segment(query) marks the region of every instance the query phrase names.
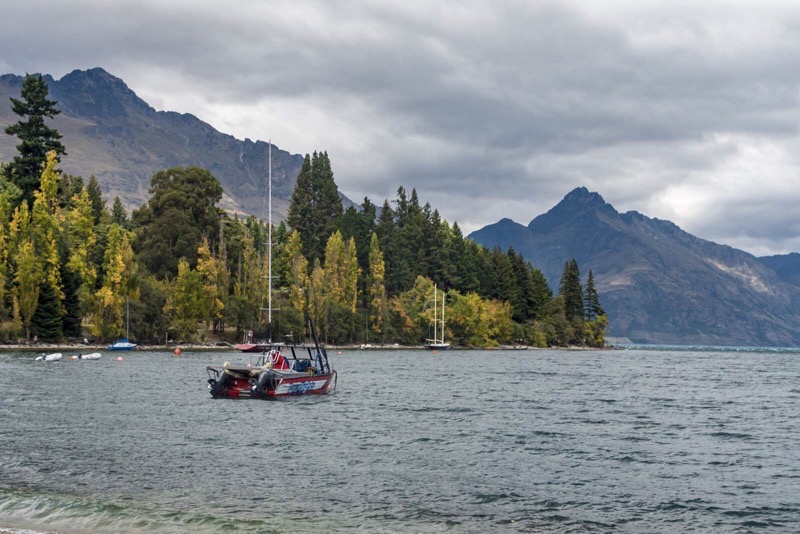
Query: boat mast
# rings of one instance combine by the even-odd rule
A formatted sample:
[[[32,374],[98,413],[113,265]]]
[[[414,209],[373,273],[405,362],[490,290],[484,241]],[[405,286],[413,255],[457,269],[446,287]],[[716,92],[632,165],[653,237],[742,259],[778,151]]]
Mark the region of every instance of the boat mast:
[[[443,292],[442,305],[442,309],[441,332],[441,341],[443,345],[445,341],[445,300],[446,294],[447,293]]]
[[[129,297],[126,297],[126,339],[129,339],[129,322],[130,324],[129,315]]]
[[[435,344],[438,342],[437,337],[437,287],[434,283],[434,320],[433,331],[434,335],[433,342]]]
[[[272,307],[272,192],[272,177],[271,138],[269,140],[269,159],[268,182],[268,268],[268,320],[269,342],[271,344],[272,329],[271,325]]]

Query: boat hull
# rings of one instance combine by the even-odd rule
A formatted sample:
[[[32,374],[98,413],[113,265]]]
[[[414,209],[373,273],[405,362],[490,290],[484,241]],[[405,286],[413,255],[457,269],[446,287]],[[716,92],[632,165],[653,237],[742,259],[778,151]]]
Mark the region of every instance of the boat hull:
[[[450,343],[431,343],[425,345],[425,348],[429,350],[449,350],[451,346],[450,347]]]
[[[50,362],[59,361],[63,358],[61,353],[54,353],[52,354],[38,356],[34,359],[37,361],[43,361]]]
[[[260,353],[264,351],[269,349],[270,345],[263,343],[241,343],[235,345],[235,349],[241,352],[252,353]]]
[[[209,380],[209,387],[212,397],[217,398],[252,399],[259,399],[263,400],[304,395],[321,395],[330,393],[336,378],[336,372],[310,375],[306,374],[289,373],[283,374],[273,371],[265,380],[258,372],[250,373],[252,377],[238,370],[233,372],[224,369],[209,367],[209,370],[214,372],[218,378]]]
[[[128,341],[127,339],[121,339],[116,342],[108,346],[106,350],[115,351],[131,351],[136,349],[137,345]]]

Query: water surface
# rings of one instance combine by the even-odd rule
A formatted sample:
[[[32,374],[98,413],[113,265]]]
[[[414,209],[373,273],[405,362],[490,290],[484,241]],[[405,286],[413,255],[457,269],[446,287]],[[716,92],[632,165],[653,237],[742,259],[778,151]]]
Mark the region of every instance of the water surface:
[[[633,350],[615,351],[452,351],[435,354],[419,351],[352,351],[332,357],[340,376],[335,395],[264,401],[212,400],[206,387],[205,365],[249,358],[240,353],[128,353],[120,363],[111,352],[98,361],[35,363],[31,354],[0,354],[0,522],[1,526],[63,532],[555,532],[796,531],[800,522],[800,354],[787,352]]]

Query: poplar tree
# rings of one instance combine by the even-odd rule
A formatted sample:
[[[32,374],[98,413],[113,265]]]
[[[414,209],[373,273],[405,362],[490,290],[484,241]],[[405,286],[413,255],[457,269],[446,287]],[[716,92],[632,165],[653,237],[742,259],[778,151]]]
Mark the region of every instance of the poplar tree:
[[[9,261],[11,240],[10,229],[10,223],[12,214],[11,209],[11,202],[8,194],[4,192],[0,192],[0,317],[4,317],[7,311],[6,304],[7,289],[9,285],[9,272],[10,274]]]
[[[91,311],[97,277],[97,268],[91,260],[97,241],[91,199],[88,192],[84,189],[77,195],[73,196],[71,209],[67,210],[65,214],[66,232],[66,244],[71,252],[67,264],[67,268],[78,276],[80,283],[77,293],[80,301],[80,309],[84,315]]]
[[[379,243],[378,235],[373,232],[370,244],[369,257],[369,268],[368,285],[370,325],[373,332],[378,335],[382,334],[384,324],[388,310],[388,302],[385,284],[385,265]]]
[[[289,236],[287,243],[284,249],[285,261],[289,267],[288,272],[290,277],[286,280],[289,284],[289,296],[290,306],[302,314],[306,309],[306,292],[308,288],[309,281],[308,270],[308,261],[302,253],[302,244],[299,232],[294,229]]]
[[[320,263],[319,258],[314,261],[314,266],[310,275],[308,293],[308,313],[315,325],[321,325],[326,324],[327,320],[326,313],[327,309],[326,305],[325,288],[325,273]]]
[[[57,162],[59,156],[66,155],[65,147],[60,140],[62,136],[54,129],[45,125],[45,118],[52,118],[61,112],[56,108],[56,102],[48,99],[48,87],[43,77],[38,74],[28,74],[23,81],[19,99],[11,98],[13,112],[24,119],[4,129],[8,135],[17,136],[21,143],[16,146],[18,154],[7,167],[6,171],[10,180],[22,190],[24,200],[31,202],[38,185],[41,173],[49,152],[55,152]]]
[[[41,175],[40,188],[34,192],[34,199],[32,213],[32,232],[36,253],[43,265],[43,286],[40,295],[45,297],[44,305],[36,307],[35,322],[39,331],[33,332],[45,338],[52,339],[61,337],[61,319],[66,310],[63,304],[65,295],[61,273],[62,263],[59,247],[61,236],[60,226],[61,212],[58,191],[60,175],[56,168],[57,161],[55,152],[51,151],[47,156],[45,167]]]
[[[138,291],[136,287],[137,267],[129,240],[127,232],[117,224],[111,224],[108,233],[108,239],[104,255],[103,272],[103,277],[100,288],[95,292],[95,309],[93,327],[93,334],[105,338],[119,337],[123,330],[126,299],[138,299]]]
[[[9,265],[12,282],[11,292],[13,307],[13,316],[15,325],[19,331],[24,333],[26,339],[30,338],[30,327],[32,318],[37,308],[42,278],[42,270],[40,261],[37,257],[31,229],[30,213],[27,202],[22,202],[15,210],[9,228]]]
[[[212,255],[209,244],[208,239],[204,238],[198,250],[197,271],[200,278],[203,296],[202,308],[206,331],[208,333],[210,322],[222,321],[224,308],[223,293],[225,285],[223,272],[224,267],[219,260]]]

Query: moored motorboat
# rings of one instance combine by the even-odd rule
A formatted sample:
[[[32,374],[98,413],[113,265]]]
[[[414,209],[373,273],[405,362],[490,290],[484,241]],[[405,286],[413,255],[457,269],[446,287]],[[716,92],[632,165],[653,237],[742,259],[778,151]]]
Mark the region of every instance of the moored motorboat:
[[[334,390],[337,376],[336,372],[330,365],[326,349],[319,346],[312,322],[308,321],[314,345],[273,344],[261,355],[255,365],[233,365],[227,362],[221,366],[207,366],[209,377],[208,382],[211,395],[216,398],[263,399],[311,394],[326,394]]]
[[[271,345],[265,341],[264,342],[250,343],[240,343],[235,345],[235,349],[241,352],[254,353],[258,353],[263,352],[269,349]]]

